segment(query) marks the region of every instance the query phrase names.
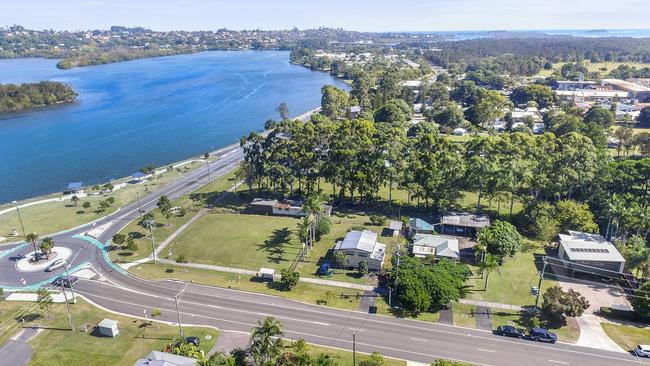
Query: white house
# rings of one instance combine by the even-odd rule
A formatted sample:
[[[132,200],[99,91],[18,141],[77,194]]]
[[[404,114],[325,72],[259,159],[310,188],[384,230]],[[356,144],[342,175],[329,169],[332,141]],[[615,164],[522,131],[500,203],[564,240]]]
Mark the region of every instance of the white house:
[[[460,136],[464,136],[469,132],[466,129],[462,128],[457,128],[452,131],[453,135]]]
[[[578,264],[605,269],[606,270],[622,273],[625,265],[625,260],[615,246],[600,235],[569,230],[568,235],[562,234],[559,235],[560,243],[558,250],[558,257],[563,260]]]
[[[386,245],[378,242],[376,233],[368,230],[358,231],[354,230],[347,233],[345,237],[342,241],[337,242],[334,248],[335,253],[342,252],[347,256],[348,260],[347,266],[357,268],[360,262],[366,260],[370,270],[379,270],[382,268],[386,249]]]
[[[438,258],[446,258],[455,261],[460,258],[458,241],[456,238],[440,235],[416,234],[413,239],[412,251],[415,256],[421,258],[429,256],[434,256]]]

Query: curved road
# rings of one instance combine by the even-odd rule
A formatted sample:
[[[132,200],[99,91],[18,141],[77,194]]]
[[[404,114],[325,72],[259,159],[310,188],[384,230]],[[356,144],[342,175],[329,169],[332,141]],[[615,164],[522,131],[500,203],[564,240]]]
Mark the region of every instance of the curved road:
[[[108,225],[106,230],[96,240],[79,238],[94,226],[86,225],[55,236],[57,244],[72,249],[73,256],[79,253],[70,268],[90,265],[104,280],[82,280],[74,287],[76,292],[95,304],[108,310],[138,317],[146,316],[153,308],[161,309],[162,315],[157,319],[177,324],[177,316],[173,298],[183,287],[188,286],[180,303],[181,322],[185,325],[206,325],[225,330],[249,332],[259,319],[273,315],[282,322],[288,338],[302,338],[311,343],[347,349],[352,348],[352,333],[356,334],[357,350],[364,352],[378,351],[387,356],[428,363],[437,358],[463,361],[478,365],[518,366],[523,365],[582,365],[599,366],[622,365],[650,365],[650,361],[639,359],[628,354],[603,351],[561,343],[552,345],[499,337],[484,331],[334,309],[302,303],[278,297],[173,281],[148,281],[130,275],[110,261],[101,243],[106,243],[120,228],[139,216],[137,201],[94,225]],[[31,252],[30,245],[3,247],[6,251],[0,254],[0,285],[8,291],[31,289],[46,285],[53,280],[53,275],[43,272],[21,272],[16,269],[16,260]],[[201,167],[142,199],[142,208],[146,211],[153,209],[159,197],[164,194],[173,199],[186,194],[207,183],[208,179],[207,167]],[[215,153],[221,158],[209,165],[211,178],[215,178],[235,168],[242,159],[242,152],[239,147],[229,147]]]

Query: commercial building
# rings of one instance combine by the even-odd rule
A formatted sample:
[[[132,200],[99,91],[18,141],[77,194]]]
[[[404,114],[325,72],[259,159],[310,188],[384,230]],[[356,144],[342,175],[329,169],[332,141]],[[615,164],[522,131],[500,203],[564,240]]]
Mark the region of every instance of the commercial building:
[[[629,98],[633,99],[637,99],[641,103],[645,103],[650,102],[650,87],[642,85],[627,81],[616,79],[603,79],[602,81],[603,85],[610,85],[616,89],[625,91],[629,93]]]
[[[600,235],[568,230],[568,234],[559,234],[560,242],[558,250],[558,257],[563,260],[577,264],[603,269],[616,272],[622,273],[625,265],[625,260],[615,246]],[[580,270],[586,270],[581,267]]]
[[[376,233],[371,231],[366,230],[360,231],[354,230],[347,233],[345,237],[342,241],[337,242],[334,248],[334,252],[343,252],[347,257],[347,267],[358,268],[360,261],[366,261],[370,270],[381,270],[385,256],[386,245],[378,242]]]

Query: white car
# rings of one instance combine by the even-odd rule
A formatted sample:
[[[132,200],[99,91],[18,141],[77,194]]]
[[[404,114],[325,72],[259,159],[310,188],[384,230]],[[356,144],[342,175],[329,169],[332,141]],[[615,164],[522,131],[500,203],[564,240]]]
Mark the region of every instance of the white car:
[[[52,263],[46,267],[45,271],[47,272],[51,272],[55,270],[65,266],[68,263],[63,259],[59,259],[57,260],[56,260]]]
[[[640,357],[650,357],[650,345],[637,345],[634,351],[635,354]]]

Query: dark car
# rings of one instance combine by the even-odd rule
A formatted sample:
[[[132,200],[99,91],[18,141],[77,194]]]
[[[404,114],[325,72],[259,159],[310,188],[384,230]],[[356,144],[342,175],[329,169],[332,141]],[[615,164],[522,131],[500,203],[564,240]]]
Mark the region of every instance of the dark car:
[[[547,329],[541,328],[532,328],[529,333],[528,337],[532,340],[540,342],[556,343],[558,339],[557,335],[554,333],[549,332]]]
[[[200,338],[195,336],[190,336],[185,339],[187,343],[189,343],[194,344],[197,348],[200,344]]]
[[[60,287],[71,287],[75,285],[79,280],[79,278],[75,276],[66,276],[58,278],[52,282],[52,285]]]
[[[503,336],[518,338],[524,338],[525,334],[524,330],[515,328],[516,327],[505,325],[507,326],[500,326],[496,328],[495,334]]]

